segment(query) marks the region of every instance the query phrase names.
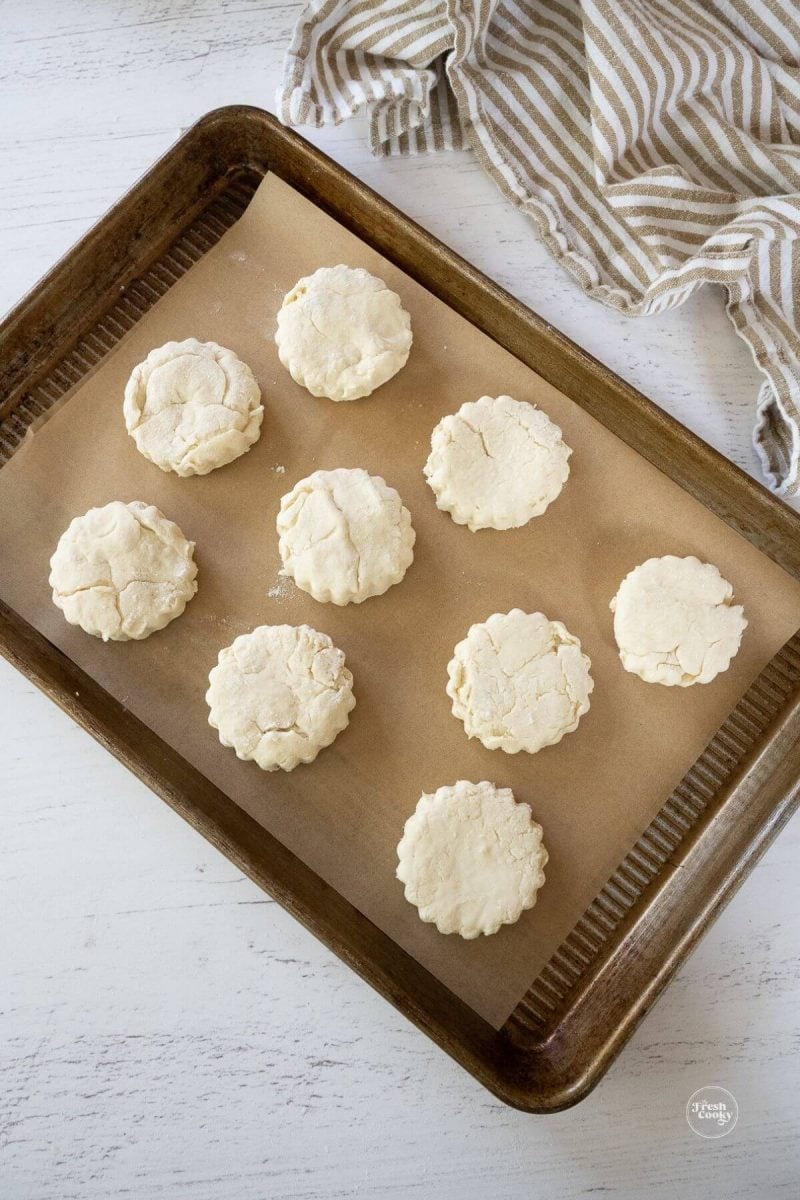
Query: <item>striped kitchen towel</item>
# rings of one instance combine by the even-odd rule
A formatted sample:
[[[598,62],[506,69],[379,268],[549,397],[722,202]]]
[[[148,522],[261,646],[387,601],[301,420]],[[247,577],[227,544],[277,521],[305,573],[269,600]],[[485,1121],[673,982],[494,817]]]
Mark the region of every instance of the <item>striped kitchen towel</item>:
[[[787,0],[311,0],[296,25],[278,95],[278,114],[289,125],[338,123],[366,107],[373,152],[402,154],[471,146],[502,192],[533,219],[547,245],[589,295],[630,315],[651,314],[679,304],[704,282],[722,283],[728,293],[727,311],[765,377],[758,396],[755,441],[769,484],[786,496],[800,492],[800,339],[798,332],[800,197],[800,3]]]

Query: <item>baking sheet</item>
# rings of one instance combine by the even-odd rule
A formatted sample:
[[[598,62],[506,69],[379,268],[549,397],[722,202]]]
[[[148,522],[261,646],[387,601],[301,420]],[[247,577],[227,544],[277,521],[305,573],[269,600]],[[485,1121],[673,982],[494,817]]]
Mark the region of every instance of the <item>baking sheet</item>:
[[[0,593],[5,600],[494,1026],[499,1027],[762,667],[800,625],[800,585],[562,395],[275,177],[267,176],[241,220],[175,286],[0,470]],[[459,778],[509,784],[544,826],[550,861],[539,903],[512,928],[470,943],[421,924],[394,877],[396,843],[420,793]],[[311,765],[266,775],[219,745],[204,704],[207,673],[221,647],[256,624],[304,621],[332,635],[354,672],[357,703],[348,729]],[[68,626],[50,601],[47,560],[71,517],[113,499],[154,502],[196,542],[200,590],[181,618],[143,643],[103,644]],[[536,755],[508,756],[467,740],[445,694],[446,663],[471,623],[516,606],[561,619],[580,639],[593,664],[593,705],[575,733]],[[538,403],[560,424],[573,451],[570,482],[550,511],[520,531],[471,533],[438,511],[422,476],[432,425],[467,399],[503,392]],[[318,604],[281,577],[274,523],[281,495],[313,469],[358,465],[387,478],[410,509],[418,537],[414,562],[404,582],[379,598],[343,609]],[[264,392],[266,412],[261,440],[246,457],[208,477],[183,480],[162,473],[138,454],[122,420],[122,393],[130,369],[156,345],[190,336],[231,346],[252,366]],[[407,368],[369,399],[338,405],[308,396],[280,366],[274,344],[275,314],[283,295],[300,276],[340,261],[374,270],[399,292],[412,317],[414,344]],[[691,553],[718,564],[751,622],[731,670],[708,687],[669,689],[645,684],[622,670],[616,652],[608,603],[626,572],[650,555]]]

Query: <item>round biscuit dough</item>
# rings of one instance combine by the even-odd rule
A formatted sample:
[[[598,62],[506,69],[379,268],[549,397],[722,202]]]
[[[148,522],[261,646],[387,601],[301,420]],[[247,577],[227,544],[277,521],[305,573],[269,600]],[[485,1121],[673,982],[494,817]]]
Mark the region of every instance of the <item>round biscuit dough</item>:
[[[558,497],[569,475],[570,448],[564,443],[561,430],[541,409],[503,394],[495,398],[485,396],[476,401],[464,403],[455,414],[446,415],[432,431],[430,455],[423,471],[441,509],[450,513],[454,521],[474,531],[487,528],[502,530],[519,527],[541,514]]]
[[[412,343],[410,319],[399,298],[386,284],[363,269],[339,265],[318,269],[313,275],[301,278],[284,299],[277,318],[276,342],[280,359],[295,381],[315,396],[338,401],[348,401],[367,396],[394,376],[406,364]]]
[[[263,771],[292,770],[300,763],[309,763],[346,727],[355,702],[352,690],[352,675],[346,667],[344,653],[335,647],[330,637],[307,626],[263,625],[240,637],[222,651],[210,673],[206,699],[210,710],[209,721],[224,746],[233,748],[240,759],[254,761]]]
[[[589,708],[589,696],[594,686],[590,673],[590,659],[581,652],[581,642],[558,621],[549,621],[545,615],[514,609],[505,614],[494,614],[484,623],[472,625],[465,639],[455,647],[453,659],[449,662],[447,692],[452,700],[452,714],[463,721],[468,738],[478,738],[487,749],[501,749],[512,755],[521,751],[532,753],[559,742],[566,733],[574,731]]]
[[[423,794],[406,825],[398,849],[397,878],[405,884],[405,898],[418,908],[420,919],[434,924],[442,934],[457,933],[466,939],[495,933],[503,925],[516,923],[522,912],[534,906],[549,856],[542,842],[542,827],[533,821],[529,805],[515,802],[512,790],[484,781],[477,784],[462,780],[451,786],[442,787],[432,794]]]
[[[140,452],[163,471],[172,471],[182,477],[205,474],[234,460],[249,450],[259,438],[263,414],[260,389],[250,368],[231,351],[214,343],[189,339],[179,342],[170,342],[150,352],[145,360],[135,367],[126,386],[123,409],[127,431],[133,437]]]
[[[165,517],[156,507],[136,501],[128,503],[114,501],[75,518],[62,535],[49,564],[53,603],[62,610],[68,622],[105,641],[140,640],[161,629],[180,614],[197,590],[197,568],[193,558],[194,543],[187,540],[177,525]]]
[[[614,633],[623,667],[648,682],[683,687],[709,682],[727,669],[738,650],[747,624],[742,607],[732,604],[733,588],[714,565],[702,562],[694,556],[682,558],[670,555],[648,560],[631,571],[622,582],[610,606],[614,616]]]
[[[318,471],[296,484],[292,491],[282,498],[277,526],[284,575],[293,578],[298,586],[319,601],[342,605],[360,602],[383,593],[391,586],[401,581],[413,559],[415,536],[408,510],[403,506],[399,494],[380,477],[369,475],[365,470],[340,468],[329,471]]]

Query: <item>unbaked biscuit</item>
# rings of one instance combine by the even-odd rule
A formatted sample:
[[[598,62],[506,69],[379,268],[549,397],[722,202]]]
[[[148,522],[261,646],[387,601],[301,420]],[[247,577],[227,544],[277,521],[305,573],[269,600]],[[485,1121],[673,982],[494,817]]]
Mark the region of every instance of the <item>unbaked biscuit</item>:
[[[53,601],[63,612],[68,622],[105,641],[140,640],[161,629],[181,613],[197,589],[197,568],[193,558],[194,543],[187,540],[178,527],[153,506],[136,501],[128,503],[114,501],[75,518],[64,532],[50,561],[50,585],[53,590]]]
[[[150,352],[145,360],[134,368],[126,387],[123,408],[126,427],[141,453],[163,471],[172,471],[180,476],[203,475],[234,460],[246,452],[259,438],[263,413],[260,390],[251,370],[235,353],[214,343],[188,339],[180,342],[170,342]]]
[[[309,763],[346,727],[355,702],[352,675],[345,665],[345,657],[328,636],[305,625],[265,625],[239,637],[220,652],[217,665],[210,672],[206,699],[210,710],[209,721],[224,746],[233,748],[240,759],[255,761],[265,772],[280,769],[289,771],[301,763]]]
[[[467,939],[494,934],[502,925],[515,923],[523,911],[532,908],[543,883],[548,854],[542,842],[542,828],[533,820],[529,805],[515,802],[512,791],[485,781],[477,784],[462,780],[452,786],[442,787],[432,794],[423,794],[407,823],[397,850],[398,858],[397,877],[405,886],[405,898],[418,909],[421,920],[435,924],[440,933],[457,933]]]
[[[569,476],[570,448],[564,443],[561,430],[542,410],[503,394],[495,398],[485,396],[476,401],[463,404],[457,413],[446,415],[432,431],[430,455],[423,471],[441,509],[448,512],[456,523],[466,525],[473,531],[489,528],[503,530],[519,527],[542,514],[558,496]]]
[[[589,710],[589,696],[593,689],[589,659],[581,650],[581,642],[558,621],[551,621],[541,613],[528,614],[516,608],[505,614],[497,613],[470,628],[466,638],[456,646],[448,670],[447,694],[452,698],[452,714],[463,721],[468,738],[478,738],[487,749],[501,749],[510,754],[526,751],[531,754],[560,741],[564,734],[576,730],[581,716]]]
[[[397,373],[407,361],[412,342],[410,318],[397,295],[386,284],[363,269],[339,266],[319,268],[312,276],[301,278],[284,299],[277,319],[278,325],[275,337],[280,359],[295,381],[315,396],[340,401],[348,401],[368,396]]]
[[[364,469],[339,469],[317,472],[297,483],[291,492],[282,498],[277,526],[284,575],[293,578],[298,586],[319,601],[342,605],[360,602],[383,593],[391,586],[401,581],[413,559],[415,536],[410,516],[395,489],[389,487],[381,477],[369,475]]]
[[[738,650],[747,624],[742,607],[732,604],[733,588],[715,566],[691,556],[683,558],[670,555],[648,560],[631,571],[622,582],[610,606],[614,616],[614,632],[623,666],[647,682],[683,687],[711,682],[718,674],[725,671]]]

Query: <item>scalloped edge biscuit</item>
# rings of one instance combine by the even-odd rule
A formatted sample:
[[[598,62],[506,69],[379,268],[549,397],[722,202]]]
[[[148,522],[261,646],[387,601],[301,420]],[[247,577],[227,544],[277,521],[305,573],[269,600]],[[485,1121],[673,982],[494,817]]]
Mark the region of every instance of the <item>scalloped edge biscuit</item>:
[[[308,764],[346,728],[355,702],[352,674],[345,665],[345,657],[328,636],[306,625],[261,625],[221,650],[216,665],[210,670],[206,701],[209,707],[209,724],[217,731],[221,745],[234,749],[238,759],[255,762],[263,771],[292,770],[299,764]]]
[[[568,478],[571,449],[564,443],[561,429],[542,410],[529,403],[518,401],[505,394],[494,398],[487,396],[463,404],[456,413],[444,416],[431,433],[431,451],[424,468],[425,477],[436,498],[437,507],[450,514],[455,523],[465,525],[473,532],[483,529],[505,530],[520,527],[543,513],[560,494]]]
[[[694,556],[680,557],[668,555],[648,559],[627,574],[609,606],[614,615],[614,633],[621,661],[626,670],[649,683],[683,687],[709,683],[727,669],[740,648],[742,636],[748,624],[742,606],[732,604],[733,588],[713,564],[702,562]]]
[[[133,369],[125,389],[123,411],[127,430],[142,455],[162,470],[183,477],[206,474],[232,462],[249,450],[260,437],[263,412],[260,389],[251,369],[232,351],[213,342],[203,342],[190,338],[179,342],[173,341],[154,349]]]
[[[340,468],[328,471],[320,470],[301,480],[282,498],[277,523],[283,575],[293,578],[298,587],[320,602],[341,605],[361,602],[380,595],[402,580],[413,560],[413,549],[416,537],[409,512],[404,506],[398,493],[379,476],[369,475],[363,468]]]
[[[454,785],[441,787],[435,793],[422,795],[412,816],[407,820],[397,849],[398,861],[396,876],[404,884],[405,899],[417,908],[421,921],[434,924],[441,934],[456,933],[466,939],[492,935],[504,925],[512,924],[535,904],[549,856],[542,840],[542,828],[533,820],[530,805],[515,801],[511,788],[499,788],[487,781],[477,783],[461,780]]]
[[[187,540],[178,526],[154,506],[140,501],[112,501],[73,519],[60,538],[49,564],[53,603],[62,610],[68,623],[79,626],[87,633],[107,641],[142,640],[179,617],[197,590],[197,567],[193,556],[196,543]]]
[[[527,613],[514,608],[507,613],[493,613],[485,622],[472,624],[465,639],[456,645],[448,669],[447,694],[452,698],[452,714],[463,722],[468,738],[477,738],[488,749],[514,754],[524,751],[531,754],[561,741],[564,735],[577,729],[581,717],[590,709],[589,696],[594,688],[589,657],[582,653],[580,640],[559,621],[551,621],[541,612]]]
[[[353,268],[340,264],[334,267],[320,267],[312,275],[301,278],[285,296],[278,314],[275,338],[280,360],[295,381],[315,396],[342,402],[366,397],[394,376],[406,364],[412,344],[411,321],[398,296],[385,283],[362,268]]]

